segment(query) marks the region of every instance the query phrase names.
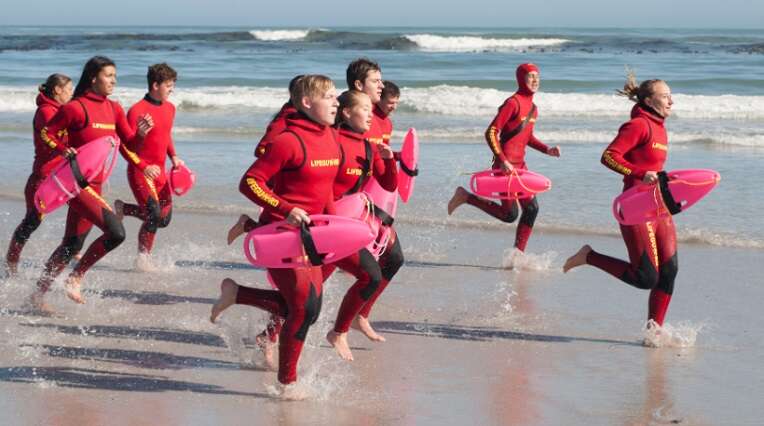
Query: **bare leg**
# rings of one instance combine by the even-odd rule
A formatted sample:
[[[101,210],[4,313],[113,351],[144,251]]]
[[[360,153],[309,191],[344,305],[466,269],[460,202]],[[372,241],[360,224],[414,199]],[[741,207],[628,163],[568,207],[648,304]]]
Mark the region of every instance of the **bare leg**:
[[[338,333],[331,329],[326,336],[327,340],[335,349],[339,355],[343,360],[349,361],[353,361],[353,357],[349,345],[347,341],[347,333]]]
[[[447,208],[449,216],[461,205],[468,201],[469,193],[463,187],[459,186],[456,189],[452,197],[448,203],[448,207]]]
[[[238,286],[234,280],[227,278],[221,282],[221,292],[219,298],[213,305],[211,310],[210,321],[214,323],[219,315],[226,309],[232,305],[235,304],[238,291]]]
[[[352,323],[351,327],[360,331],[370,340],[376,342],[385,342],[386,340],[383,336],[378,334],[371,325],[369,320],[361,315],[357,315]]]
[[[278,365],[275,358],[275,351],[278,341],[272,343],[265,332],[260,334],[256,338],[256,342],[259,348],[262,350],[266,366],[269,371],[278,371]]]
[[[586,260],[588,255],[593,249],[588,245],[583,245],[577,253],[567,259],[563,267],[563,272],[566,273],[571,269],[586,264]]]

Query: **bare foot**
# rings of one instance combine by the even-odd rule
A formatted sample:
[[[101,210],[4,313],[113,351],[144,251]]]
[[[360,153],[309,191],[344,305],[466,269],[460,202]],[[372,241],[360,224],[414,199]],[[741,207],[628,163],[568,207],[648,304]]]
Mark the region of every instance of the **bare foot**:
[[[221,282],[221,293],[218,300],[213,305],[211,310],[210,321],[214,323],[219,315],[226,309],[235,303],[238,291],[238,286],[234,280],[227,278]]]
[[[80,290],[82,277],[70,275],[66,280],[64,286],[66,296],[71,300],[79,304],[84,304],[85,300],[82,296]]]
[[[285,400],[297,401],[307,399],[309,396],[307,389],[295,382],[288,384],[283,384],[279,383],[279,397]]]
[[[239,218],[236,224],[233,225],[229,230],[227,236],[227,242],[229,246],[241,235],[245,233],[245,229],[244,229],[246,222],[251,219],[248,215],[242,214]]]
[[[124,216],[124,205],[125,203],[121,200],[117,199],[114,203],[114,212],[120,222],[123,220]]]
[[[278,365],[276,362],[275,355],[277,342],[271,342],[266,333],[264,332],[257,336],[256,337],[256,342],[259,348],[262,350],[264,358],[266,368],[270,371],[278,371]]]
[[[152,259],[151,254],[147,252],[139,252],[136,258],[135,265],[136,269],[142,272],[155,272],[159,270],[154,263]]]
[[[28,305],[29,309],[35,312],[40,313],[46,315],[51,315],[55,313],[53,309],[48,304],[44,302],[44,293],[38,290],[33,293],[30,297],[28,301]]]
[[[357,315],[352,323],[351,327],[360,331],[370,340],[376,342],[385,342],[386,340],[383,336],[378,334],[372,327],[369,320],[360,315]]]
[[[327,341],[333,346],[339,355],[343,360],[349,361],[353,361],[353,356],[347,341],[347,333],[338,333],[331,329],[326,336]]]
[[[5,265],[5,273],[3,274],[3,278],[7,278],[15,276],[18,272],[18,263],[16,262],[7,262],[6,260]]]
[[[461,187],[457,187],[452,197],[448,203],[447,211],[450,216],[458,207],[466,202],[469,196],[469,192],[467,192],[464,188],[460,186]]]
[[[566,273],[571,269],[586,264],[586,260],[588,255],[593,249],[588,245],[583,245],[577,253],[567,259],[563,266],[563,272]]]

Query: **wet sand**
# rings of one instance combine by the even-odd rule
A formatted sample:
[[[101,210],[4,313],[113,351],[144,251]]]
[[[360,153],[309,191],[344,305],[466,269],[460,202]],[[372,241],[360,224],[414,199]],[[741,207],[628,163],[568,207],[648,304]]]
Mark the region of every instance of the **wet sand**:
[[[605,252],[625,257],[623,243],[616,238],[537,233],[531,240],[527,265],[513,270],[502,268],[503,254],[514,238],[514,227],[508,225],[506,234],[445,226],[400,227],[407,263],[371,314],[374,327],[388,339],[386,343],[372,343],[355,330],[349,334],[355,362],[342,362],[324,340],[350,278],[338,274],[326,286],[322,315],[311,331],[300,365],[300,379],[313,396],[307,401],[285,402],[274,395],[275,373],[264,370],[252,339],[267,322],[263,312],[244,306],[232,306],[215,325],[207,320],[221,280],[228,276],[248,285],[266,286],[263,272],[248,267],[238,244],[226,247],[223,234],[236,216],[175,215],[172,226],[157,237],[158,273],[134,272],[136,221],[127,218],[128,240],[89,272],[84,283],[87,305],[77,306],[64,297],[59,279],[48,301],[59,312],[53,317],[40,317],[23,310],[23,304],[63,228],[63,212],[55,212],[32,237],[24,253],[20,274],[0,287],[0,407],[6,424],[100,425],[105,424],[295,424],[539,424],[543,425],[758,424],[762,412],[760,394],[764,380],[761,368],[764,322],[758,305],[763,298],[761,251],[685,244],[679,247],[680,271],[667,321],[678,340],[656,349],[642,346],[642,328],[648,296],[587,266],[563,275],[559,267],[584,241]],[[22,203],[0,200],[0,235],[9,236],[21,215]]]

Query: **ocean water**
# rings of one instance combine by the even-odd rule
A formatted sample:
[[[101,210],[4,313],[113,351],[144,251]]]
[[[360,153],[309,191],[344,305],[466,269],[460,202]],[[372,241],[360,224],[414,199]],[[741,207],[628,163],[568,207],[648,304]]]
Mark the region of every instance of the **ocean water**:
[[[445,223],[444,205],[456,185],[468,183],[465,173],[486,168],[491,157],[481,135],[501,102],[515,90],[514,69],[518,63],[532,61],[541,67],[542,83],[536,102],[540,112],[535,134],[545,143],[562,147],[562,157],[554,160],[529,149],[527,157],[529,167],[553,179],[553,191],[540,197],[539,229],[558,232],[618,234],[608,208],[620,188],[620,178],[600,165],[598,156],[628,116],[631,104],[614,93],[623,83],[626,66],[633,68],[639,79],[663,78],[671,85],[675,99],[674,113],[667,123],[670,145],[668,168],[714,168],[723,174],[718,188],[691,211],[677,217],[681,241],[758,249],[764,248],[764,229],[759,213],[764,207],[761,189],[764,148],[764,30],[661,30],[445,28],[274,28],[8,27],[0,29],[0,146],[7,162],[0,172],[0,197],[19,197],[31,163],[31,121],[36,86],[50,73],[63,72],[77,79],[83,63],[94,54],[106,54],[117,62],[119,83],[115,96],[126,108],[143,96],[146,65],[166,60],[180,72],[178,86],[172,100],[178,107],[175,134],[177,148],[199,175],[199,189],[178,203],[178,207],[211,213],[217,211],[234,212],[250,206],[236,191],[237,181],[252,159],[251,152],[270,118],[287,98],[286,83],[297,73],[323,73],[333,78],[340,89],[345,88],[344,69],[351,60],[364,55],[381,63],[384,78],[395,81],[402,89],[401,106],[393,118],[396,128],[394,141],[400,141],[407,127],[416,127],[422,143],[422,173],[417,183],[419,191],[410,204],[402,207],[400,220],[426,224]],[[448,220],[452,226],[502,226],[468,208]],[[120,168],[111,183],[117,188],[125,186]]]

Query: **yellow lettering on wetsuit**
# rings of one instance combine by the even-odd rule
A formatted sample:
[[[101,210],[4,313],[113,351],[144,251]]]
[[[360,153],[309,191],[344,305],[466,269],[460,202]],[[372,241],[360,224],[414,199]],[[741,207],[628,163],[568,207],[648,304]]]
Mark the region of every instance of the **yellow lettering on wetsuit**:
[[[384,143],[384,136],[380,138],[367,138],[370,143],[377,144]]]
[[[90,125],[95,129],[113,130],[117,129],[116,128],[115,124],[99,123],[94,122]]]
[[[54,140],[50,139],[47,133],[47,127],[43,127],[40,132],[41,140],[42,138],[43,142],[47,144],[50,148],[54,149],[57,147],[57,143]]]
[[[487,137],[490,143],[490,147],[495,155],[500,156],[502,153],[500,146],[498,137],[500,131],[495,127],[491,125],[487,131]]]
[[[346,171],[346,175],[361,176],[363,173],[362,169],[358,168],[347,168]]]
[[[659,262],[657,243],[655,233],[651,222],[646,222],[646,227],[648,232],[648,236],[656,268],[660,265]]]
[[[626,175],[630,175],[632,172],[632,170],[622,165],[615,160],[611,155],[609,150],[606,150],[603,155],[603,160],[604,158],[606,164],[612,169],[622,174]]]
[[[273,207],[277,207],[279,205],[279,201],[261,188],[253,178],[247,178],[246,181],[250,188],[256,196],[265,202]]]
[[[656,142],[655,141],[652,145],[652,148],[655,148],[660,150],[667,151],[668,149],[667,145]]]
[[[323,159],[311,160],[310,165],[312,167],[334,167],[339,166],[339,162],[340,162],[339,158],[336,158],[332,159]]]

